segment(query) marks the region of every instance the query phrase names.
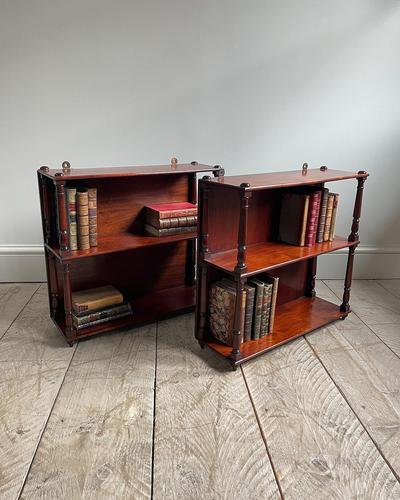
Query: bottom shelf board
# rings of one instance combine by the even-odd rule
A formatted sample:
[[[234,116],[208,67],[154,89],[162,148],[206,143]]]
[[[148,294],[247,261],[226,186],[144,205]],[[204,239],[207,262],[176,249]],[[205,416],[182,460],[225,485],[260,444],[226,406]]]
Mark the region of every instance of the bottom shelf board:
[[[121,328],[131,326],[137,326],[148,323],[171,316],[179,312],[189,311],[194,308],[195,300],[195,287],[187,286],[182,286],[162,290],[131,300],[133,314],[129,316],[86,328],[78,332],[73,342],[80,339]],[[56,325],[65,337],[65,322],[64,318],[55,321]]]
[[[274,332],[258,340],[253,340],[242,343],[239,357],[236,361],[229,359],[233,365],[238,365],[256,356],[296,338],[335,321],[348,315],[348,313],[341,312],[339,306],[320,298],[302,297],[277,307],[275,318]],[[233,348],[217,341],[213,340],[206,343],[209,347],[224,357],[229,358]]]

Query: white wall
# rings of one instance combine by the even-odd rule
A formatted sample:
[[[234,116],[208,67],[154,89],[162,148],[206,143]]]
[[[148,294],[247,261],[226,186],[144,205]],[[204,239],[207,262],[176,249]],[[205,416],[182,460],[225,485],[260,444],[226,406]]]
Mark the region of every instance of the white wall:
[[[181,160],[223,164],[228,174],[300,168],[302,163],[354,170],[364,169],[372,173],[366,184],[364,213],[360,232],[363,244],[356,268],[358,276],[400,277],[400,201],[399,194],[400,122],[400,3],[396,0],[279,1],[197,0],[142,1],[102,0],[2,0],[0,7],[0,160],[1,176],[0,199],[0,280],[35,280],[43,277],[36,170],[40,165],[59,166],[63,160],[69,160],[73,167],[165,163],[174,154]],[[339,187],[342,195],[337,232],[348,234],[350,223],[348,214],[353,198],[348,196],[355,183]],[[321,268],[324,277],[341,277],[344,255],[323,258]]]

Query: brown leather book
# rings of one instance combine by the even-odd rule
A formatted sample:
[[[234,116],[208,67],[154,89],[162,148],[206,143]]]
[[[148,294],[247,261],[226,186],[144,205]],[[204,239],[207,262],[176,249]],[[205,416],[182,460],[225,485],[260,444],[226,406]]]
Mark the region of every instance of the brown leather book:
[[[253,319],[254,311],[255,291],[255,287],[250,285],[246,283],[245,286],[246,295],[245,314],[243,332],[243,342],[251,340]],[[236,292],[236,287],[235,282],[226,278],[222,278],[221,282],[224,286],[228,287]]]
[[[333,241],[334,240],[336,224],[336,220],[337,210],[339,195],[338,193],[334,193],[334,197],[332,213],[332,217],[329,235],[329,241]]]
[[[324,233],[323,240],[324,242],[329,241],[330,230],[331,226],[333,209],[334,197],[334,193],[329,193],[328,198],[326,217],[324,229]]]
[[[277,299],[279,281],[279,277],[275,277],[270,275],[268,275],[266,279],[270,284],[271,282],[273,287],[272,290],[272,294],[271,305],[270,316],[269,320],[268,333],[272,333],[274,327],[275,315]]]
[[[108,285],[105,286],[84,290],[72,293],[72,306],[74,311],[78,314],[86,312],[94,311],[111,306],[123,303],[123,295],[114,286]]]
[[[70,250],[77,250],[78,248],[77,221],[76,200],[76,192],[77,192],[76,188],[67,188],[68,217],[69,230],[69,234]]]
[[[88,214],[89,234],[89,239],[90,247],[94,247],[97,246],[97,240],[98,242],[97,235],[97,188],[88,188],[88,208],[89,216]]]
[[[79,249],[90,249],[89,234],[89,214],[88,189],[81,189],[76,192],[77,206],[77,211],[78,233],[78,241]]]
[[[318,225],[318,230],[317,237],[316,241],[319,243],[323,243],[324,230],[326,217],[327,205],[328,201],[329,189],[325,188],[323,191],[321,199],[320,211]]]
[[[309,195],[294,193],[287,193],[283,195],[280,220],[279,237],[280,240],[289,244],[300,246],[304,245],[309,203]]]
[[[305,240],[305,246],[311,246],[315,244],[318,228],[318,221],[320,209],[321,197],[321,191],[316,191],[310,195],[308,215],[307,222],[307,226]]]
[[[197,216],[176,217],[172,218],[160,219],[156,217],[151,217],[147,216],[146,219],[146,223],[158,229],[167,229],[175,227],[193,226],[197,225]]]
[[[197,231],[197,226],[176,227],[165,229],[158,229],[150,225],[146,224],[145,225],[145,230],[147,234],[154,236],[162,237],[163,236],[167,236]]]
[[[235,310],[236,294],[236,290],[230,287],[225,285],[221,282],[217,282],[210,286],[209,301],[209,322],[211,332],[215,339],[227,345],[232,346],[233,344],[233,337]],[[245,310],[246,302],[246,291],[243,295],[243,299],[241,307]],[[243,322],[241,326],[241,330],[243,333],[245,313],[243,313]]]

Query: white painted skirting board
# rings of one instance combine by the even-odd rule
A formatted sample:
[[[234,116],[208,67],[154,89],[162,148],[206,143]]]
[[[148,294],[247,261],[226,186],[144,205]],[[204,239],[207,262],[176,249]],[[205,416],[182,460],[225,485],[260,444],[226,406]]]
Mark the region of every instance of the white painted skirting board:
[[[0,245],[0,282],[37,282],[46,280],[45,267],[42,245]],[[383,279],[400,278],[400,248],[382,248],[363,245],[357,249],[353,277],[360,279]],[[318,266],[318,278],[325,279],[340,279],[344,277],[348,249],[343,249],[331,254],[321,256]]]

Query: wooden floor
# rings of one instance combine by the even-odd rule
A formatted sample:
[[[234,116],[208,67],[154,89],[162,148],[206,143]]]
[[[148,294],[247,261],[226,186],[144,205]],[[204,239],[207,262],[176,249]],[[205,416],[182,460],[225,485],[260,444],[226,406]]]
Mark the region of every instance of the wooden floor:
[[[45,284],[0,284],[0,499],[181,499],[186,500],[255,499],[400,499],[400,280],[353,282],[351,303],[354,311],[347,319],[308,335],[245,364],[235,372],[211,351],[202,351],[193,339],[193,315],[187,315],[141,328],[93,338],[69,349],[49,319]],[[342,293],[342,281],[326,281],[318,283],[318,295],[337,302]]]

